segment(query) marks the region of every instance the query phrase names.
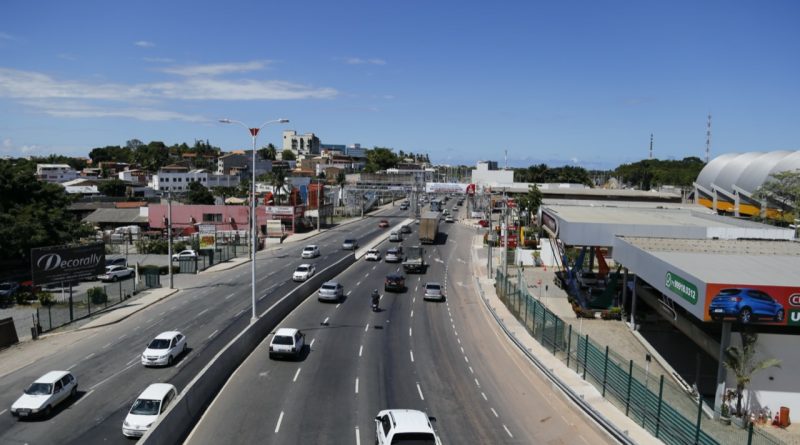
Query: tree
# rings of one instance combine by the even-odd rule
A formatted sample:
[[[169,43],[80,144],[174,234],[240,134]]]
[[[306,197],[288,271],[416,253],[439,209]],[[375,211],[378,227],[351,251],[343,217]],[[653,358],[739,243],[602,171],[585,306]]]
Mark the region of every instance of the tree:
[[[794,218],[798,218],[800,214],[800,170],[773,173],[775,174],[770,175],[770,179],[761,185],[755,192],[755,198],[762,200],[766,200],[776,205],[782,210],[788,212],[793,212]]]
[[[705,164],[702,160],[696,157],[688,157],[681,160],[664,160],[652,159],[642,160],[635,163],[621,165],[614,170],[614,175],[624,184],[646,190],[663,185],[672,185],[684,187],[690,187],[697,177]]]
[[[341,187],[343,187],[346,182],[346,177],[345,173],[341,171],[337,173],[336,178],[336,183]]]
[[[736,381],[736,391],[737,397],[736,414],[740,416],[745,415],[742,411],[742,399],[744,389],[750,384],[752,377],[756,372],[773,367],[780,367],[781,361],[773,358],[756,361],[756,353],[757,333],[751,331],[743,330],[741,334],[742,348],[731,346],[726,349],[726,356],[723,362],[724,366],[733,373]]]
[[[260,155],[262,159],[271,160],[273,161],[277,159],[277,151],[275,147],[271,142],[267,146],[262,148],[258,150],[258,154]]]
[[[108,146],[104,147],[93,148],[88,155],[96,167],[100,162],[121,162],[128,163],[133,162],[133,151],[129,148],[125,147],[125,148],[117,146]]]
[[[215,200],[213,194],[204,186],[200,182],[194,181],[189,184],[186,199],[186,203],[192,205],[198,205],[202,204],[209,205],[214,204]]]
[[[112,179],[107,181],[99,182],[97,187],[99,192],[107,196],[114,197],[125,197],[127,188],[127,183],[119,179]]]
[[[367,151],[367,160],[365,170],[369,173],[374,173],[383,170],[396,167],[399,161],[396,155],[388,148],[377,147]]]
[[[517,201],[520,209],[527,209],[532,215],[537,213],[540,206],[541,206],[543,197],[541,192],[536,184],[529,184],[528,188],[528,192],[524,195],[520,196]]]
[[[279,204],[281,200],[281,194],[285,185],[285,181],[286,169],[282,167],[273,167],[270,178],[270,182],[273,187],[274,191],[273,196],[274,194],[275,203]]]
[[[220,196],[224,200],[230,197],[234,197],[239,196],[239,191],[236,187],[228,186],[219,186],[212,189],[212,193],[216,196]]]
[[[287,161],[292,161],[296,160],[296,156],[294,152],[293,151],[289,149],[284,149],[286,150],[283,150],[281,155],[281,159]]]
[[[163,166],[168,164],[170,156],[168,147],[163,142],[157,141],[153,141],[148,144],[137,147],[133,154],[134,160],[145,169],[155,173],[157,171]]]

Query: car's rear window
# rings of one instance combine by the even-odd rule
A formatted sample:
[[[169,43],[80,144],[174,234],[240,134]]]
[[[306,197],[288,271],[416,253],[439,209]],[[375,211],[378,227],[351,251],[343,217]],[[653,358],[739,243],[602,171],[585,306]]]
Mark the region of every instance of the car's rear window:
[[[739,289],[735,289],[734,288],[730,289],[722,289],[719,293],[718,295],[724,296],[728,296],[737,294],[741,291]]]
[[[323,284],[321,288],[324,290],[336,290],[337,286],[332,284]]]
[[[427,284],[426,287],[427,289],[434,290],[440,290],[440,285],[436,284]]]
[[[304,266],[298,266],[296,270],[296,271],[301,272],[303,272],[308,271],[308,267]]]
[[[290,336],[275,336],[273,339],[273,344],[284,345],[292,345],[293,343],[293,338]]]
[[[433,434],[427,433],[399,433],[394,435],[391,444],[394,445],[435,445],[435,439]]]

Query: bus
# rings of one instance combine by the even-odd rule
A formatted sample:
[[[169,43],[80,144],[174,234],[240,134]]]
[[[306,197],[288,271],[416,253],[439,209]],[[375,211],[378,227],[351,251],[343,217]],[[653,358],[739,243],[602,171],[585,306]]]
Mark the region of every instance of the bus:
[[[433,212],[441,212],[443,207],[443,202],[439,199],[432,199],[430,202],[430,210]]]

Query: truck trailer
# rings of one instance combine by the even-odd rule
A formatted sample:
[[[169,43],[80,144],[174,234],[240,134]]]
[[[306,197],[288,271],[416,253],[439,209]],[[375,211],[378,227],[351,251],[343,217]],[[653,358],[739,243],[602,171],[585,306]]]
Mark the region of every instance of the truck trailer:
[[[438,212],[432,212],[428,211],[423,213],[420,218],[419,231],[419,239],[422,244],[435,244],[437,238],[440,215]]]

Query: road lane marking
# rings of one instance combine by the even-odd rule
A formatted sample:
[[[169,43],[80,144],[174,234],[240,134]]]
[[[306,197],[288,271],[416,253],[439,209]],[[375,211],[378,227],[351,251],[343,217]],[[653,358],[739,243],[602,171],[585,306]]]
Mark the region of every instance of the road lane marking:
[[[464,358],[466,363],[470,363],[469,362],[468,358],[465,354]]]
[[[469,368],[470,372],[474,374],[474,371],[472,367],[471,366],[467,367]]]
[[[103,349],[107,348],[112,345],[112,343],[108,343],[101,348],[102,349]]]
[[[315,343],[315,339],[316,338],[312,339],[309,345],[309,348],[313,347],[314,341]]]
[[[454,330],[454,333],[457,338],[458,336],[458,332]]]
[[[88,396],[94,392],[94,389],[91,390],[82,396],[81,396],[79,400],[72,404],[72,407],[76,406],[84,400],[84,399],[88,398]]]
[[[296,382],[298,377],[300,373],[302,368],[298,368],[294,376],[292,381],[295,382]]]
[[[485,401],[488,401],[488,399],[485,393],[483,392],[481,392],[481,394]],[[477,384],[477,379],[476,382]],[[480,386],[479,384],[478,386]]]
[[[121,340],[125,338],[126,338],[127,335],[123,335],[117,338],[120,340]]]
[[[355,381],[355,394],[358,394],[359,392],[359,378],[356,378]]]
[[[327,325],[329,321],[329,318],[331,317],[326,317],[326,318],[323,322],[324,325]]]
[[[419,287],[417,284],[415,287],[415,292],[417,292]]]
[[[464,351],[465,353],[463,346],[460,346],[460,349],[463,355]]]
[[[408,351],[410,352],[410,357],[412,364],[414,361],[414,359],[413,350]]]
[[[355,427],[356,445],[360,445],[360,436],[359,427],[357,426]]]
[[[284,413],[285,412],[281,411],[277,422],[276,427],[274,432],[277,433],[279,432]]]
[[[214,331],[206,338],[210,339],[215,336],[218,332],[219,331],[218,329]]]
[[[412,328],[409,328],[409,337],[413,336],[412,335]]]
[[[365,275],[365,277],[368,277],[369,276],[369,272],[368,271]]]
[[[95,353],[91,353],[87,355],[84,359],[84,360],[88,360],[95,355]]]
[[[499,415],[498,414],[494,408],[490,408],[490,409],[497,419],[498,417],[499,419]]]
[[[247,311],[247,308],[246,308],[244,309],[243,309],[235,314],[234,318],[238,318],[241,315],[246,311]]]
[[[73,369],[76,365],[77,367],[77,363],[76,363],[72,365],[65,369],[68,371],[72,370],[72,367]]]
[[[210,308],[207,308],[205,309],[196,315],[196,317],[198,317],[210,310]]]
[[[0,415],[3,415],[7,410],[8,409],[3,409],[5,410],[0,411]]]
[[[457,338],[458,345],[459,344],[461,344],[460,338]]]
[[[505,424],[503,424],[503,427],[509,436],[509,437],[513,439],[514,436],[512,434]]]
[[[350,295],[352,292],[353,291],[348,291],[346,295],[349,296],[350,296]]]
[[[365,328],[365,332],[367,332],[369,328],[369,324],[367,324]]]
[[[137,362],[135,361],[140,360],[140,356],[138,355],[133,358],[133,359],[126,363],[126,366],[131,364],[132,363]]]
[[[260,296],[258,300],[260,301],[267,297],[269,295],[265,294],[261,296]]]
[[[359,349],[359,357],[362,357],[363,349],[363,345],[361,345]]]
[[[234,293],[232,293],[228,295],[225,298],[225,300],[229,300],[231,298],[236,294]]]
[[[424,397],[420,387],[419,383],[416,384],[418,391],[419,395],[422,401],[423,400],[424,402]]]
[[[412,308],[410,315],[411,318],[413,318],[414,312]]]
[[[358,281],[356,285],[357,288],[361,283],[361,281]]]
[[[335,308],[338,309],[340,307],[341,303],[338,303]]]
[[[105,383],[111,379],[117,376],[123,372],[129,369],[133,366],[137,364],[134,362],[115,373],[109,376],[105,379],[101,381],[89,388],[90,392],[92,391],[99,386]]]
[[[165,310],[161,312],[157,315],[161,316],[164,315],[167,311]]]

